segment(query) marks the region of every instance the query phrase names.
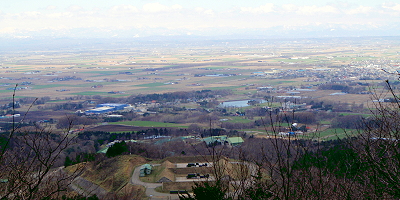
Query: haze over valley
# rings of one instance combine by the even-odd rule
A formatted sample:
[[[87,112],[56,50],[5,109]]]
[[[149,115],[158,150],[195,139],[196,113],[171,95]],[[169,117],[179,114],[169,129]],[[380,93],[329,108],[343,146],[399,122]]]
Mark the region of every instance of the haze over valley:
[[[0,12],[0,199],[286,199],[399,199],[400,161],[398,121],[400,104],[398,94],[400,58],[399,13],[400,4],[393,2],[359,1],[309,1],[297,2],[289,0],[268,2],[222,1],[189,2],[180,0],[164,1],[135,1],[119,0],[112,2],[83,1],[55,2],[41,1],[37,3],[5,0]]]

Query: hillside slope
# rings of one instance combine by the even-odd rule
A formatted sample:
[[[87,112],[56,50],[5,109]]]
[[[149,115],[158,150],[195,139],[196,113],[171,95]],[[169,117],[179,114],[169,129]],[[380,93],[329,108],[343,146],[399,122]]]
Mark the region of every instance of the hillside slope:
[[[89,162],[85,164],[81,163],[77,165],[84,165],[85,169],[81,175],[81,177],[99,186],[104,189],[109,193],[107,196],[122,199],[122,195],[126,197],[128,194],[132,200],[134,195],[138,200],[144,193],[145,189],[139,186],[135,186],[128,184],[131,178],[133,171],[136,166],[144,164],[148,162],[145,158],[135,155],[122,155],[115,157],[106,159],[101,161],[93,162]],[[70,170],[78,166],[71,166]]]

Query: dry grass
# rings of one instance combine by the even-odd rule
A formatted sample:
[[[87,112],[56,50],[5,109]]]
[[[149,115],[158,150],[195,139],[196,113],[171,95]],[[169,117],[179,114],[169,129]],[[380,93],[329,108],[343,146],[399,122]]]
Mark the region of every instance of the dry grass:
[[[162,192],[168,192],[172,190],[183,190],[190,191],[192,190],[192,186],[194,186],[194,182],[167,182],[163,184]]]
[[[244,164],[234,163],[229,162],[227,159],[220,159],[219,161],[215,163],[215,168],[219,176],[223,177],[224,176],[228,176],[233,179],[236,180],[240,180],[250,178],[250,174],[251,175],[247,166],[247,165]]]
[[[146,198],[145,190],[147,189],[142,186],[132,185],[131,184],[127,184],[115,194],[116,198],[121,199],[142,199]]]
[[[148,162],[145,158],[139,156],[133,155],[125,155],[107,159],[97,164],[93,163],[89,163],[86,167],[86,169],[82,175],[85,179],[89,180],[98,185],[109,191],[115,192],[119,191],[127,184],[131,177],[133,171],[136,166],[144,164]]]
[[[175,174],[170,169],[175,167],[175,165],[168,161],[164,161],[160,166],[156,166],[152,168],[152,170],[151,174],[147,175],[144,177],[140,177],[140,180],[144,182],[157,182],[162,178],[164,177],[167,178],[172,181],[175,181]]]
[[[347,103],[351,103],[362,104],[367,102],[371,100],[371,96],[367,94],[361,95],[363,94],[348,94],[344,95],[330,95],[324,96],[318,99],[318,100],[322,101],[326,100],[327,101],[331,101]]]
[[[175,175],[173,171],[171,171],[173,170],[171,169],[175,167],[175,165],[167,160],[165,161],[160,165],[165,169],[159,174],[158,180],[159,180],[164,177],[169,179],[170,180],[174,182],[175,180]]]

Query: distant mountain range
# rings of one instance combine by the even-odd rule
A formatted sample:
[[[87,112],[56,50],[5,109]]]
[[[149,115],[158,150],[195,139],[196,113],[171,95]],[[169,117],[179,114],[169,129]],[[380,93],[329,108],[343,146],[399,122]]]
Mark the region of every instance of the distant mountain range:
[[[24,31],[9,33],[0,33],[0,37],[13,38],[27,38],[48,37],[61,38],[65,37],[76,38],[136,38],[152,36],[201,36],[221,38],[238,39],[283,38],[326,37],[346,37],[369,36],[395,36],[399,35],[400,27],[398,24],[393,24],[379,27],[370,25],[357,25],[329,24],[322,24],[320,25],[296,26],[285,26],[285,25],[267,28],[225,28],[203,28],[198,30],[180,29],[156,28],[151,28],[145,27],[141,28],[121,29],[93,28],[85,28],[63,29],[56,30],[50,29],[46,29],[39,31]]]
[[[203,29],[197,32],[193,31],[161,28],[147,28],[123,30],[113,30],[93,28],[68,29],[64,30],[46,30],[31,32],[22,32],[10,34],[0,34],[0,51],[21,50],[85,50],[93,48],[100,49],[122,48],[136,46],[156,46],[161,44],[173,46],[192,45],[198,46],[211,45],[222,45],[222,42],[240,43],[253,41],[257,43],[264,42],[270,43],[280,41],[302,40],[307,39],[328,40],[341,38],[364,39],[371,37],[389,38],[397,40],[400,32],[400,27],[396,25],[388,27],[382,27],[356,26],[348,27],[341,25],[330,25],[288,27],[282,26],[269,28],[251,29],[243,29],[215,28]]]

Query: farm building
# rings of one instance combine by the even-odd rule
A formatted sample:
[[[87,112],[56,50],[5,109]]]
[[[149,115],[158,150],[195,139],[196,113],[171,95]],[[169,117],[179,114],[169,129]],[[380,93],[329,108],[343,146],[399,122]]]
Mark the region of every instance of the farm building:
[[[85,114],[102,114],[111,112],[120,110],[124,110],[124,108],[130,106],[127,104],[122,104],[110,103],[106,103],[104,104],[98,104],[95,109],[87,110],[86,109]]]
[[[228,144],[232,146],[236,146],[240,145],[245,141],[240,137],[230,137],[225,140],[229,143]]]
[[[152,166],[149,164],[145,164],[141,166],[140,171],[140,177],[144,177],[146,175],[150,174],[152,170]]]
[[[240,145],[245,141],[240,137],[228,137],[225,135],[221,136],[215,136],[204,138],[203,141],[208,145],[216,144],[217,145],[227,145],[236,146]]]
[[[123,110],[124,108],[129,106],[128,104],[124,104],[110,103],[107,103],[103,104],[99,104],[96,106],[97,108],[102,107],[110,107],[115,109],[116,110]]]
[[[221,136],[213,136],[204,138],[203,141],[208,145],[214,144],[216,143],[217,145],[222,144],[226,141],[227,137],[228,136],[225,135]]]
[[[98,108],[93,109],[89,110],[87,110],[86,109],[85,114],[101,114],[108,113],[114,111],[114,108],[110,107],[100,107]]]

